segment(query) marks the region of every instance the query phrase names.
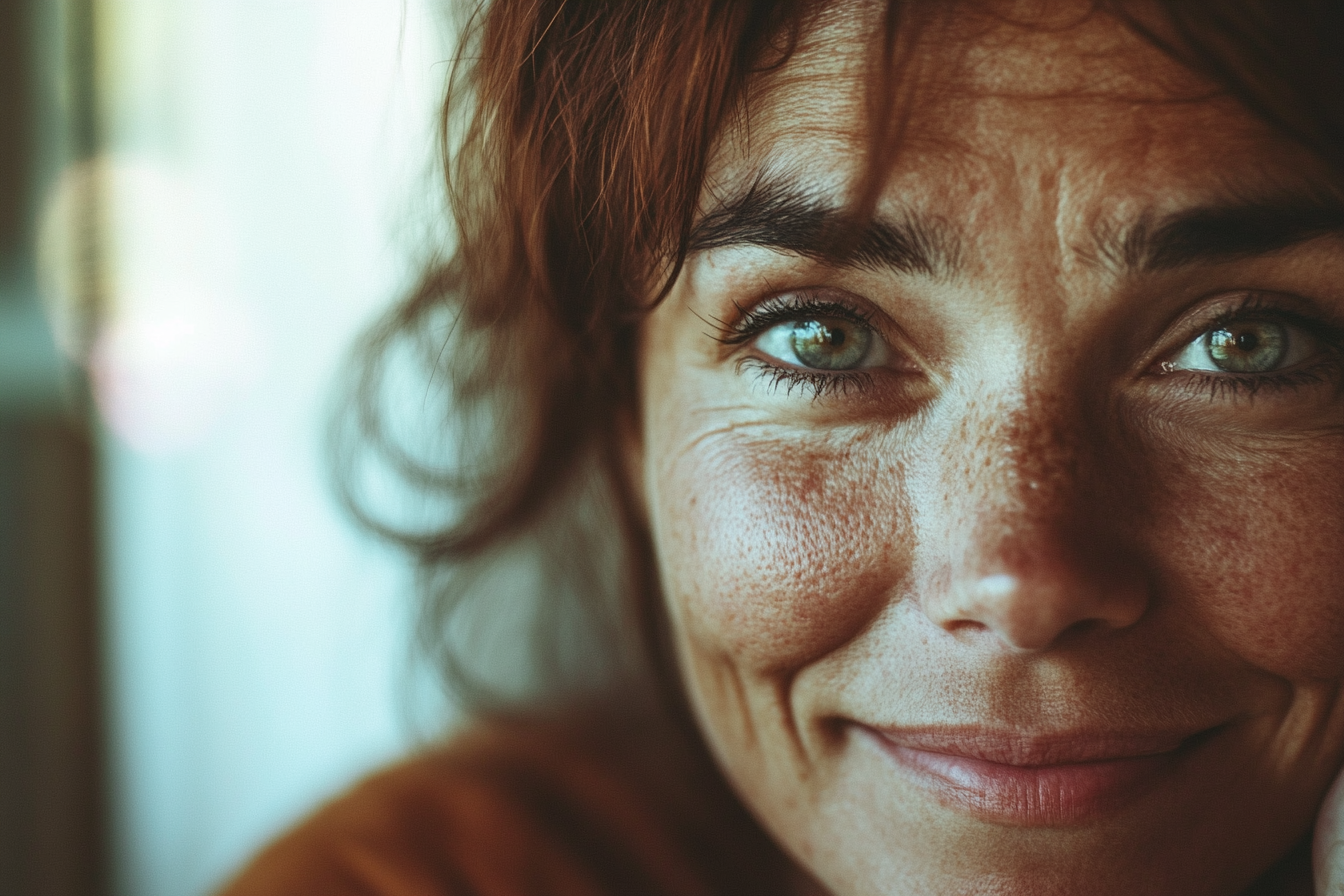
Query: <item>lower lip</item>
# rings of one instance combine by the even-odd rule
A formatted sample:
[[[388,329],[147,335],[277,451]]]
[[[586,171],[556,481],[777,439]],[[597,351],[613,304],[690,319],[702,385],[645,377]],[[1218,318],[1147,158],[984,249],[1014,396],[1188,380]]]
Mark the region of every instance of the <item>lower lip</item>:
[[[983,820],[1016,826],[1042,827],[1078,825],[1108,814],[1141,795],[1167,774],[1185,751],[1186,745],[1158,754],[1075,763],[1035,766],[1021,766],[901,746],[879,733],[870,731],[885,751],[943,803],[964,810]]]

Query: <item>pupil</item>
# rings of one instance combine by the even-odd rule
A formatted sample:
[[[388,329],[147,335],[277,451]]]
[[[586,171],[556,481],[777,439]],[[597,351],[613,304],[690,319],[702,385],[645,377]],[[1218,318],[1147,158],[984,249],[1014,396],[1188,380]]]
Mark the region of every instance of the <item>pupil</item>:
[[[1276,368],[1284,361],[1289,351],[1289,335],[1284,326],[1272,322],[1257,321],[1240,323],[1210,332],[1206,338],[1209,357],[1217,369],[1241,373],[1264,373]]]
[[[842,370],[851,369],[861,363],[866,354],[871,341],[871,332],[843,321],[813,318],[800,320],[796,323],[792,336],[792,347],[802,365],[809,368],[828,370]]]

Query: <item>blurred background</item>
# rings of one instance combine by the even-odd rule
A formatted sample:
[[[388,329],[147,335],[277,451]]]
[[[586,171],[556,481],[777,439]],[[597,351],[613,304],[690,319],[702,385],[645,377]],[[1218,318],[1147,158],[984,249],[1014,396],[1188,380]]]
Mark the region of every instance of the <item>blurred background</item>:
[[[323,454],[336,377],[356,332],[406,288],[439,240],[433,123],[451,44],[447,12],[434,0],[2,0],[0,24],[0,896],[186,896],[208,893],[255,849],[325,796],[444,731],[452,713],[410,650],[411,576],[403,558],[356,532],[331,500]]]

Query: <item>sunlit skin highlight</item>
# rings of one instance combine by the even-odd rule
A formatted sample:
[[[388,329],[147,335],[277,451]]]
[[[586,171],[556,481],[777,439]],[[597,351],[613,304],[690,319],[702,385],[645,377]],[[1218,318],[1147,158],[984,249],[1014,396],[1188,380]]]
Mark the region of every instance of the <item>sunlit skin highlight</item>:
[[[744,800],[791,854],[834,894],[1241,894],[1310,831],[1323,795],[1344,761],[1344,364],[1333,336],[1344,322],[1344,239],[1328,234],[1271,251],[1146,269],[1116,260],[1105,239],[1149,217],[1320,187],[1317,163],[1113,21],[1098,15],[1043,28],[991,23],[965,42],[934,36],[939,89],[924,88],[877,206],[878,216],[915,214],[946,227],[956,240],[956,270],[896,270],[875,264],[845,265],[758,245],[728,244],[693,253],[669,297],[651,314],[641,334],[641,434],[631,453],[648,512],[684,683],[709,744]],[[863,140],[861,68],[877,24],[869,8],[843,6],[823,18],[786,67],[763,77],[747,127],[726,135],[708,179],[706,209],[767,176],[842,206],[860,174]],[[810,372],[779,372],[774,339],[734,338],[733,324],[765,300],[804,295],[853,306],[884,347],[833,389]],[[1298,348],[1287,376],[1237,386],[1182,361],[1190,343],[1238,312],[1280,324]]]

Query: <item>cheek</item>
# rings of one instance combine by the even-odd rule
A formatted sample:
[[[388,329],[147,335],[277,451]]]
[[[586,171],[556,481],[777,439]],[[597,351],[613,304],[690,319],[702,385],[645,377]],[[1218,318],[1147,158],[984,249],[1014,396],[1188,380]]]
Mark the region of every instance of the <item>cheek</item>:
[[[1337,679],[1344,675],[1344,493],[1344,466],[1338,451],[1310,454],[1266,453],[1262,461],[1235,465],[1235,472],[1218,474],[1219,464],[1188,468],[1172,478],[1156,532],[1163,568],[1175,594],[1189,594],[1198,625],[1251,664],[1294,681],[1311,678]]]
[[[796,439],[765,442],[728,437],[678,457],[660,480],[661,507],[653,507],[665,592],[683,629],[700,650],[728,656],[736,663],[761,672],[795,669],[854,637],[881,608],[896,581],[909,566],[900,472],[861,454],[808,446]]]

